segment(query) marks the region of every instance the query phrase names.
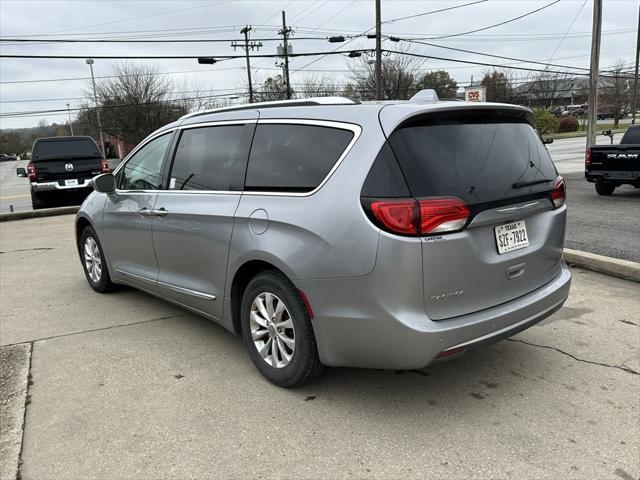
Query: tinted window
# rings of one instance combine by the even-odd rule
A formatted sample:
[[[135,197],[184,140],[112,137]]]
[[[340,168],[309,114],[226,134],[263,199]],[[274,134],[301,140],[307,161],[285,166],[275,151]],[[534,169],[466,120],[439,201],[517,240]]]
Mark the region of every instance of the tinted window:
[[[620,144],[640,144],[640,127],[629,127],[622,138]]]
[[[127,162],[124,167],[119,173],[119,188],[123,190],[153,190],[161,188],[162,182],[162,176],[161,172],[164,158],[166,151],[172,137],[172,134],[166,134],[152,140],[134,154]]]
[[[401,197],[409,197],[410,193],[403,175],[391,148],[386,141],[370,170],[362,190],[361,195],[365,197],[376,197],[380,198]]]
[[[390,137],[390,143],[404,173],[413,196],[455,196],[470,204],[474,204],[505,199],[551,189],[553,179],[558,175],[549,155],[533,127],[521,118],[510,118],[491,116],[482,117],[474,116],[470,118],[459,118],[433,120],[427,119],[396,130]],[[549,178],[550,182],[529,186],[522,186],[524,182]]]
[[[97,158],[102,156],[100,151],[94,140],[90,138],[78,138],[71,140],[49,140],[37,141],[34,146],[33,157],[36,159],[59,157],[88,157]]]
[[[354,135],[351,131],[333,128],[307,125],[281,124],[262,124],[257,127],[251,151],[246,178],[246,188],[252,190],[296,191],[301,192],[313,190],[321,183],[347,147]]]
[[[241,190],[246,166],[247,157],[253,131],[254,124],[249,125],[233,125],[187,129],[183,131],[176,151],[170,176],[169,188],[180,190]]]

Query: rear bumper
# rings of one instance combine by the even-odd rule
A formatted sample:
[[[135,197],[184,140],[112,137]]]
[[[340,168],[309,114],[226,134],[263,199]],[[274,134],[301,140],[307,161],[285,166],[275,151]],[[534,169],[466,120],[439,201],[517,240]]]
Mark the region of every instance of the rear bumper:
[[[587,181],[592,183],[601,182],[614,182],[618,184],[636,184],[640,183],[640,172],[636,171],[585,171],[585,177]]]
[[[91,178],[84,179],[78,179],[78,184],[70,186],[64,185],[60,183],[65,181],[39,182],[32,182],[30,185],[32,192],[41,192],[64,191],[74,191],[89,188],[91,188],[93,184]]]
[[[477,312],[435,322],[409,307],[403,309],[400,302],[389,308],[376,298],[375,288],[367,288],[367,277],[326,280],[308,280],[296,282],[309,298],[316,317],[313,324],[321,360],[325,365],[371,368],[396,369],[410,369],[421,368],[433,362],[440,352],[462,346],[471,349],[509,337],[547,318],[562,306],[569,294],[571,275],[569,268],[562,262],[557,276],[547,284],[526,295],[503,304]]]

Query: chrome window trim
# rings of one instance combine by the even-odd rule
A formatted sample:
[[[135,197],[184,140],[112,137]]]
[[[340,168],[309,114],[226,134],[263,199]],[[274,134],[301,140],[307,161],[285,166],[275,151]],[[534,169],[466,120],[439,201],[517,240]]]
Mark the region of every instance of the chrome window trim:
[[[317,187],[308,192],[293,192],[255,191],[191,190],[170,190],[166,189],[150,190],[122,190],[116,189],[116,193],[137,194],[154,194],[152,193],[191,195],[215,194],[226,195],[274,196],[293,197],[307,197],[313,195],[324,186],[341,164],[362,134],[362,127],[356,124],[344,122],[309,119],[290,118],[268,119],[254,119],[245,120],[211,121],[178,126],[150,137],[132,151],[114,171],[114,176],[134,153],[147,143],[163,134],[176,130],[180,130],[211,126],[220,126],[253,123],[262,124],[281,124],[308,125],[349,130],[354,134],[351,140],[331,169]]]

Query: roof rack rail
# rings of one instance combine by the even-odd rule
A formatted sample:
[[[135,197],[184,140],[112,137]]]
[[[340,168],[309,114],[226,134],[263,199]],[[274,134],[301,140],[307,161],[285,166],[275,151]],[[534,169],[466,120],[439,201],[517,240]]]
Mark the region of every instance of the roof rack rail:
[[[332,97],[313,97],[300,99],[260,102],[237,105],[237,106],[224,107],[195,112],[184,115],[178,120],[182,120],[202,115],[214,113],[263,108],[285,107],[294,106],[332,105],[358,104],[360,102],[344,97],[330,96]]]

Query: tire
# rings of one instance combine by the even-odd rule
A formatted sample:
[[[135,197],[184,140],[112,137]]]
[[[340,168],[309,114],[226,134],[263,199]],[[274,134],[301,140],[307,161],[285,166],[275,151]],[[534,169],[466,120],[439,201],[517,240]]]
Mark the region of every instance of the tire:
[[[32,206],[33,210],[36,210],[49,207],[50,206],[50,202],[48,202],[48,197],[47,197],[41,193],[39,194],[35,192],[31,191]]]
[[[87,280],[92,289],[100,293],[106,293],[115,290],[117,287],[111,280],[102,247],[96,234],[92,227],[87,226],[82,232],[78,245],[78,249],[83,269]],[[93,269],[88,265],[92,265],[94,269],[99,265],[99,271]],[[91,257],[91,262],[88,258]]]
[[[607,182],[596,182],[595,187],[596,191],[599,195],[606,196],[612,195],[616,187],[615,184]]]
[[[323,367],[319,359],[315,338],[309,314],[300,293],[285,275],[275,269],[257,274],[249,283],[244,293],[241,306],[241,316],[242,334],[253,363],[266,379],[280,387],[297,387],[311,382],[321,374]],[[271,321],[264,321],[265,316],[257,306],[261,303],[267,316],[272,311]],[[252,330],[262,334],[254,341]],[[263,356],[257,351],[260,346],[266,349]],[[280,302],[284,307],[279,315],[277,313]],[[275,353],[273,346],[275,340],[276,346]],[[259,319],[260,324],[252,319]],[[293,343],[293,350],[288,346]],[[277,325],[284,325],[281,329]]]

